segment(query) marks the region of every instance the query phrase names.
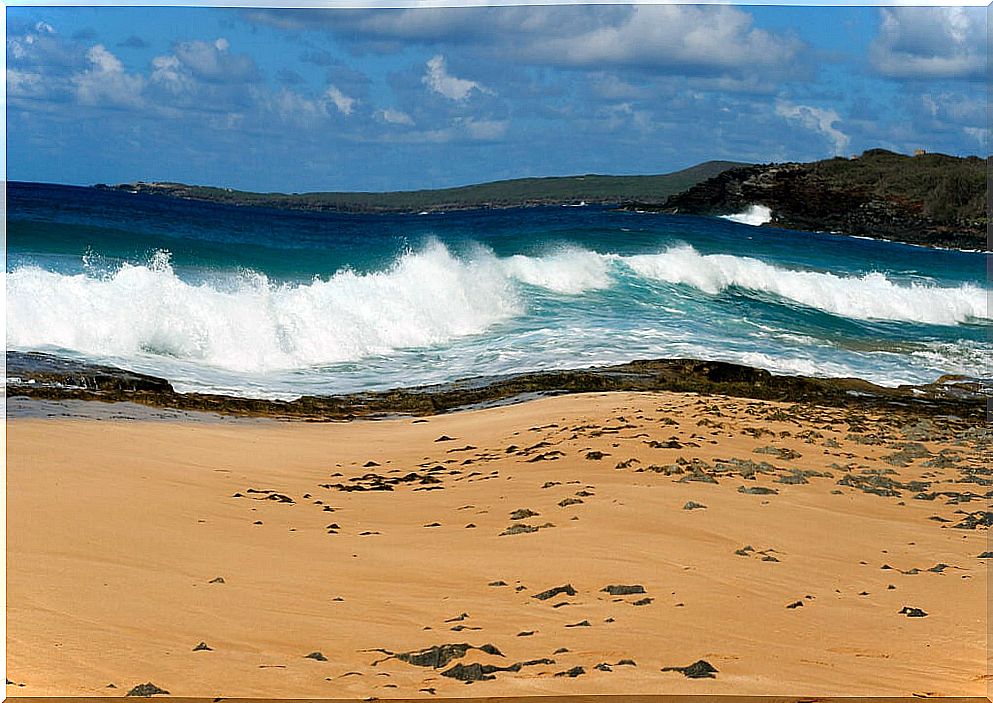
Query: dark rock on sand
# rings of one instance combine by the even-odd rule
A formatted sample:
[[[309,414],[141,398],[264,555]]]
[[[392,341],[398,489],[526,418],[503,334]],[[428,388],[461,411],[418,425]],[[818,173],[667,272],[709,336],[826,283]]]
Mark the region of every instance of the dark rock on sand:
[[[555,587],[534,595],[531,597],[540,600],[548,600],[560,594],[565,594],[569,596],[573,596],[577,595],[577,591],[569,584],[566,585]]]
[[[606,592],[613,596],[621,596],[639,594],[645,594],[646,592],[643,586],[639,584],[633,585],[609,585],[600,590],[602,592]]]
[[[408,652],[395,653],[384,649],[377,649],[372,651],[379,651],[388,655],[387,659],[394,658],[412,665],[425,667],[438,668],[443,667],[453,660],[464,657],[469,650],[477,650],[495,656],[504,656],[493,644],[487,644],[476,646],[465,643],[436,645],[425,649]]]
[[[328,661],[325,655],[319,651],[315,651],[305,655],[304,659],[305,658],[311,659],[313,660],[323,662]]]
[[[675,671],[681,673],[688,678],[696,679],[705,678],[715,678],[718,670],[705,660],[699,660],[690,665],[681,667],[664,667],[660,670],[664,672],[671,671]]]
[[[127,696],[148,697],[156,695],[170,695],[170,693],[150,682],[145,683],[134,686],[126,695]]]
[[[773,495],[778,494],[778,491],[774,489],[762,486],[745,486],[743,485],[738,487],[738,492],[743,494],[758,495]]]
[[[585,669],[581,666],[576,666],[566,671],[554,673],[554,677],[567,677],[574,678],[586,674]]]
[[[193,649],[192,651],[213,651],[211,647],[207,645],[204,641],[200,641]]]
[[[584,620],[579,622],[565,625],[566,628],[585,627],[591,627],[590,621]]]
[[[516,523],[506,528],[503,532],[499,533],[499,536],[503,536],[520,534],[537,532],[539,528],[535,526],[529,525],[522,523]]]
[[[688,501],[683,505],[683,510],[689,510],[704,509],[708,506],[692,501]]]
[[[510,514],[510,519],[517,521],[525,519],[529,517],[535,517],[540,515],[538,513],[526,508],[521,508],[514,511]]]
[[[899,614],[903,614],[910,618],[915,618],[926,617],[927,613],[921,609],[914,607],[904,606],[899,612]]]

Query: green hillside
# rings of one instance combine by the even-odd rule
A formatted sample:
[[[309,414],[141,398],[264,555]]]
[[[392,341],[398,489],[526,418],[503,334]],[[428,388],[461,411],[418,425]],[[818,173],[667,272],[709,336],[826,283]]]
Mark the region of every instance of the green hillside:
[[[138,183],[116,185],[115,189],[243,206],[258,206],[305,210],[333,210],[351,212],[411,212],[565,204],[611,204],[634,200],[649,203],[662,203],[670,196],[727,170],[745,164],[722,161],[710,161],[673,173],[660,175],[632,176],[585,175],[579,176],[513,179],[446,189],[390,192],[318,192],[298,194],[248,192],[222,188],[171,183]]]

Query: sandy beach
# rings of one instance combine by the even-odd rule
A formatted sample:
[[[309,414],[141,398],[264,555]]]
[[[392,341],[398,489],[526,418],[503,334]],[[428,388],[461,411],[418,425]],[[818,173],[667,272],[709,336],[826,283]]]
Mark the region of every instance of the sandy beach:
[[[426,418],[334,423],[85,417],[13,417],[8,420],[7,694],[21,696],[119,696],[146,682],[177,696],[409,698],[591,694],[717,694],[807,696],[985,696],[987,692],[987,540],[990,451],[985,428],[961,421],[713,396],[667,393],[591,393]]]

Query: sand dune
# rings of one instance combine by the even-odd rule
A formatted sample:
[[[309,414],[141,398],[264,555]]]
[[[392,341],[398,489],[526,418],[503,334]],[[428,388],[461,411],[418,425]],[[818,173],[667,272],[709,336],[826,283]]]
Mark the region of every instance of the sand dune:
[[[694,395],[617,393],[570,396],[438,417],[334,424],[17,418],[8,421],[8,694],[20,696],[118,696],[147,681],[175,696],[403,698],[671,693],[804,696],[986,695],[987,689],[987,553],[989,441],[983,429],[946,419],[854,415],[853,411]]]

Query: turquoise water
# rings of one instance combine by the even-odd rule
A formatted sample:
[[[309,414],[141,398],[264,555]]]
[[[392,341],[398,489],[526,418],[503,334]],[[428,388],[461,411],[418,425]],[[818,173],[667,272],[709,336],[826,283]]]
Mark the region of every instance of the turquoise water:
[[[7,349],[40,350],[118,365],[168,378],[180,389],[276,397],[388,388],[528,370],[581,367],[655,357],[690,357],[736,361],[782,373],[860,377],[887,385],[928,382],[947,372],[990,378],[992,324],[985,254],[936,250],[842,236],[773,230],[719,219],[632,213],[596,207],[552,207],[413,215],[345,215],[228,207],[92,189],[12,183],[8,186]]]

